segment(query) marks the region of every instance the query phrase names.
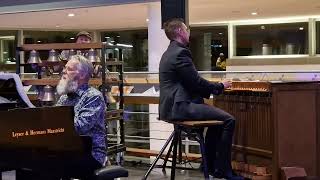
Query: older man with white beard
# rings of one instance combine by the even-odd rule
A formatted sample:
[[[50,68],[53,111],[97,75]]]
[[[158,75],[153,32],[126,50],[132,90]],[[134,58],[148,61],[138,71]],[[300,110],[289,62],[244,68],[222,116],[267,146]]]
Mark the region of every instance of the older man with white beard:
[[[106,157],[106,144],[105,140],[106,136],[105,113],[106,108],[104,99],[101,92],[94,88],[89,86],[88,82],[93,72],[93,64],[83,56],[79,55],[74,55],[68,62],[63,70],[61,79],[57,87],[57,92],[61,96],[56,105],[74,106],[74,126],[79,135],[84,135],[92,137],[92,151],[91,156],[76,160],[75,162],[71,162],[66,166],[73,168],[74,170],[68,170],[68,176],[74,177],[78,175],[81,177],[90,178],[94,171],[102,166]]]

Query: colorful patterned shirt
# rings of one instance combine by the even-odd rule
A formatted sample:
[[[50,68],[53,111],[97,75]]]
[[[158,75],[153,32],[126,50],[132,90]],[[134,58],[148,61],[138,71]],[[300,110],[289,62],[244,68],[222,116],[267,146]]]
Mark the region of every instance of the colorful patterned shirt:
[[[99,162],[103,165],[106,155],[106,135],[105,112],[106,107],[104,99],[100,91],[96,89],[91,87],[90,88],[88,84],[84,84],[78,88],[78,89],[74,94],[70,95],[62,95],[56,104],[59,106],[74,106],[74,111],[75,115],[74,120],[74,124],[75,128],[79,135],[84,135],[92,137],[92,156]]]

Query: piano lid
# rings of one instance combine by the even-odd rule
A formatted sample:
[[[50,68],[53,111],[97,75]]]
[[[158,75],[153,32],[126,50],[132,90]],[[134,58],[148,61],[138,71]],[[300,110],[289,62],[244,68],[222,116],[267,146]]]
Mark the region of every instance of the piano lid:
[[[16,74],[12,73],[0,73],[0,109],[2,109],[2,107],[6,107],[11,108],[11,106],[15,105],[19,107],[35,107],[30,101],[25,91],[24,90],[20,77]]]

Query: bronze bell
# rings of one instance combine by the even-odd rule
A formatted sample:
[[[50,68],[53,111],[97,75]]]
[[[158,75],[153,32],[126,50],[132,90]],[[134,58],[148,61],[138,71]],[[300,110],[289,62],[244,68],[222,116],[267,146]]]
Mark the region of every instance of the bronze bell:
[[[49,56],[47,60],[47,62],[59,62],[60,60],[58,56],[57,50],[56,52],[54,49],[53,49],[49,51]]]
[[[48,85],[46,85],[43,89],[44,93],[42,98],[41,101],[46,102],[51,102],[55,101],[55,95],[54,88],[52,86]]]
[[[91,48],[88,52],[88,57],[87,57],[90,62],[95,63],[100,62],[100,59],[97,55],[97,54],[96,50],[92,49]]]
[[[77,54],[77,53],[74,49],[70,49],[69,52],[67,61],[69,61],[72,56]]]
[[[38,64],[42,63],[41,58],[40,60],[39,53],[37,51],[33,50],[30,52],[30,56],[27,62],[27,64]]]

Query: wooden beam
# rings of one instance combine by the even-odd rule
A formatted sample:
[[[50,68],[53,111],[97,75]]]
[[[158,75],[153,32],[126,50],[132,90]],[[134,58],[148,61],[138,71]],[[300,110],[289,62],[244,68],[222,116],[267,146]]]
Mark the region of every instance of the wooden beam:
[[[132,148],[127,147],[126,150],[126,154],[129,155],[140,157],[144,157],[157,156],[159,153],[159,151],[151,150],[148,149]],[[182,159],[190,161],[195,161],[193,160],[201,159],[201,154],[189,153],[185,154],[184,152],[182,155]],[[165,157],[167,152],[164,152],[162,156],[163,158]],[[170,156],[171,158],[171,155]]]
[[[35,50],[43,50],[60,49],[91,49],[91,48],[95,49],[99,49],[103,47],[103,44],[101,43],[49,43],[47,44],[25,44],[21,46],[22,50],[28,51]]]
[[[32,78],[28,79],[26,78],[21,80],[24,85],[46,85],[57,86],[58,83],[60,79],[56,78],[50,78],[36,79]],[[100,83],[102,83],[100,78],[92,78],[89,80],[89,84],[91,85],[95,85],[97,86],[102,84]],[[108,83],[112,84],[119,83],[119,81],[115,79],[109,79],[108,77],[107,82]]]

